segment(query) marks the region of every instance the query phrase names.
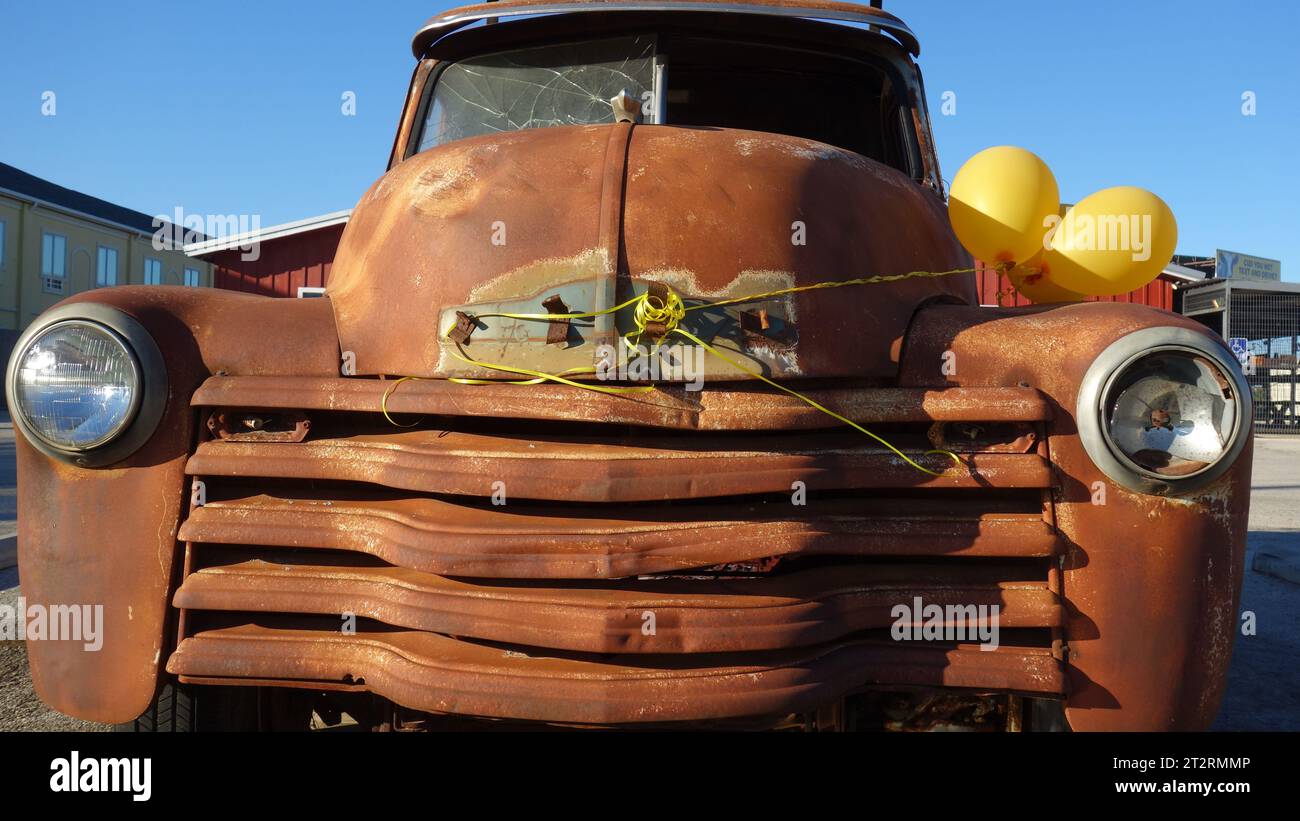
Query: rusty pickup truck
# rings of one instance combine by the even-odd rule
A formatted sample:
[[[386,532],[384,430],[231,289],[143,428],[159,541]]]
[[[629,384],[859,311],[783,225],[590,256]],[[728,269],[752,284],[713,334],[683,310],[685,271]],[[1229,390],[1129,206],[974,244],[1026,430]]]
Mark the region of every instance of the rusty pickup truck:
[[[950,226],[912,30],[881,8],[830,0],[503,0],[439,13],[414,35],[415,67],[385,173],[363,196],[344,232],[324,299],[283,300],[219,290],[152,286],[101,289],[71,297],[39,318],[18,342],[6,378],[18,438],[19,573],[29,603],[104,605],[102,648],[65,641],[29,641],[33,686],[46,704],[69,715],[144,731],[299,728],[350,720],[375,729],[411,729],[527,722],[569,726],[1180,730],[1206,728],[1217,713],[1233,643],[1246,531],[1251,450],[1250,393],[1223,340],[1194,321],[1136,304],[1097,302],[1006,308],[980,306],[972,273],[790,292],[823,281],[971,268]],[[696,379],[594,380],[592,366],[638,328],[637,298],[656,290],[694,307],[679,326],[709,348]]]

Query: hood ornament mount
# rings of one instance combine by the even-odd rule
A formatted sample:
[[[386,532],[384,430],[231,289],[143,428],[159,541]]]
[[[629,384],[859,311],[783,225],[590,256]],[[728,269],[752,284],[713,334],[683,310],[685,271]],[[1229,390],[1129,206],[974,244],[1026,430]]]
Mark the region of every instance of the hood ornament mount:
[[[631,94],[628,90],[624,89],[609,100],[615,123],[639,123],[641,105],[639,100]]]

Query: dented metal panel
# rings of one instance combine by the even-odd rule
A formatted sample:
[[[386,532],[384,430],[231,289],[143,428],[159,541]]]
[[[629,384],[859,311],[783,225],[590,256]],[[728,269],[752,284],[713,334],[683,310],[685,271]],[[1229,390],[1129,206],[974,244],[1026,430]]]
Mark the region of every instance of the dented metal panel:
[[[885,640],[859,640],[765,653],[606,657],[597,661],[516,647],[472,643],[429,632],[409,631],[359,632],[354,635],[251,625],[205,631],[183,641],[168,663],[168,670],[183,677],[279,679],[303,681],[364,681],[366,688],[414,709],[432,712],[593,724],[663,722],[791,712],[809,709],[866,683],[904,680],[932,686],[972,687],[1054,695],[1064,693],[1065,679],[1059,664],[1044,650],[1002,648],[986,653],[974,645],[904,646]]]
[[[536,129],[461,140],[412,156],[389,171],[363,198],[347,227],[335,261],[330,288],[342,349],[355,355],[357,374],[506,378],[510,375],[464,362],[441,334],[454,325],[456,313],[543,312],[542,302],[558,292],[577,311],[611,309],[658,281],[689,300],[707,301],[866,275],[969,268],[971,260],[952,236],[940,197],[900,172],[851,152],[795,137],[724,129],[634,126],[623,124]],[[737,311],[699,312],[703,338],[747,365],[775,377],[893,377],[900,344],[913,311],[928,299],[975,300],[970,277],[915,279],[839,292],[816,290],[766,302],[798,330],[797,344],[753,340],[741,333]],[[631,330],[626,313],[576,323],[567,346],[548,345],[546,322],[486,317],[464,351],[471,359],[552,373],[595,365],[598,347]],[[709,379],[751,379],[715,356],[702,360]],[[790,241],[795,221],[814,227],[817,235],[802,245]],[[492,225],[505,226],[506,242],[493,243]],[[861,338],[850,350],[842,344],[847,332]]]
[[[403,568],[329,566],[253,560],[206,568],[188,576],[175,596],[175,605],[187,609],[268,613],[351,614],[397,627],[546,648],[601,653],[697,653],[779,649],[831,641],[862,630],[890,627],[901,592],[940,606],[998,607],[1000,628],[1060,626],[1061,606],[1044,582],[999,581],[997,567],[949,567],[940,572],[903,564],[881,569],[862,566],[828,567],[763,578],[705,580],[693,579],[641,579],[616,583],[546,582],[527,583],[453,579]],[[990,628],[987,619],[962,622],[966,629]]]
[[[390,413],[586,422],[698,430],[780,430],[840,427],[842,423],[804,402],[765,385],[709,384],[708,390],[694,392],[662,385],[651,393],[614,396],[558,384],[520,386],[505,384],[466,386],[442,380],[409,380],[396,387],[389,380],[332,378],[224,376],[207,379],[190,401],[194,406],[260,409],[281,408],[375,413],[384,402]],[[1052,411],[1044,395],[1031,388],[953,388],[933,390],[878,386],[809,388],[801,392],[810,399],[863,425],[884,422],[1029,422],[1050,420]]]
[[[829,434],[814,443],[807,437],[768,437],[751,441],[698,437],[667,443],[610,441],[594,437],[531,436],[518,438],[447,431],[414,430],[310,440],[295,444],[214,441],[201,443],[185,469],[192,475],[289,478],[365,482],[404,490],[488,497],[501,482],[508,496],[524,499],[618,502],[718,497],[739,494],[788,493],[797,480],[812,490],[914,487],[947,488],[1044,488],[1052,484],[1049,464],[1036,453],[982,453],[965,455],[959,468],[942,455],[914,451],[908,456],[942,475],[926,475],[883,448],[867,446],[861,433]]]
[[[895,500],[842,500],[820,503],[803,513],[783,504],[742,503],[673,509],[662,506],[588,508],[571,505],[549,506],[542,511],[460,504],[433,498],[368,499],[318,495],[290,497],[265,495],[216,501],[192,511],[179,536],[190,542],[311,548],[364,553],[401,567],[445,575],[497,578],[608,579],[780,557],[809,556],[862,556],[1047,557],[1059,550],[1058,538],[1039,513],[1013,513],[986,502],[908,500],[905,507]]]

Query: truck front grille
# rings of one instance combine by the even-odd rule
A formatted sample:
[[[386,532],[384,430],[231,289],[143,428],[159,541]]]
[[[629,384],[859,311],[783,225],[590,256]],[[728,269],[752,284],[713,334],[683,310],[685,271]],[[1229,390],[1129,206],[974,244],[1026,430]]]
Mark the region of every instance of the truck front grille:
[[[167,669],[192,682],[296,684],[326,689],[367,689],[414,710],[551,721],[612,724],[799,712],[860,687],[895,685],[960,687],[1044,695],[1063,694],[1066,674],[1054,650],[1062,622],[1057,535],[1051,521],[1051,471],[1043,433],[1046,405],[1024,388],[974,397],[894,390],[899,412],[860,402],[860,416],[916,460],[938,440],[961,454],[966,469],[943,478],[927,477],[858,433],[813,428],[798,409],[741,392],[700,432],[710,400],[632,425],[502,420],[448,413],[443,383],[431,383],[423,405],[402,410],[431,413],[410,430],[399,429],[340,398],[375,389],[337,385],[287,392],[311,418],[310,436],[300,442],[242,437],[201,441],[187,466],[206,496],[181,527],[187,547],[185,576],[173,600],[182,613],[180,641]],[[999,606],[1000,647],[990,653],[969,642],[894,641],[890,635],[895,605]],[[244,381],[238,385],[211,382],[194,398],[202,414],[249,407],[262,414],[285,389],[268,384],[261,396]],[[471,406],[481,394],[470,387],[461,394]]]

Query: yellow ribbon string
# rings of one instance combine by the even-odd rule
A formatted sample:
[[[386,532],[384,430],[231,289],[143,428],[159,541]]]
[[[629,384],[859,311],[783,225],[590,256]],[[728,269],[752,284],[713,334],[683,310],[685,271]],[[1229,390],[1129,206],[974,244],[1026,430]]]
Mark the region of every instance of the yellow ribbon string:
[[[485,366],[508,372],[523,374],[535,374],[535,378],[524,380],[494,380],[474,379],[454,377],[447,380],[454,383],[469,385],[507,384],[516,385],[535,385],[550,380],[585,389],[614,394],[641,393],[655,391],[655,386],[620,387],[595,385],[573,381],[563,377],[578,374],[587,374],[594,375],[597,370],[593,367],[586,367],[569,369],[558,374],[551,374],[483,363],[460,354],[452,353],[457,358],[470,364]],[[387,408],[387,401],[401,383],[408,380],[423,381],[425,377],[405,376],[394,381],[381,397],[381,411],[386,420],[397,427],[408,428],[417,426],[423,419],[404,425],[394,421]],[[463,348],[457,347],[463,355]]]
[[[493,318],[544,321],[590,319],[615,313],[634,304],[634,330],[621,336],[625,344],[634,350],[651,323],[665,329],[653,345],[656,350],[668,336],[675,333],[696,344],[736,369],[768,384],[874,439],[913,468],[933,476],[945,475],[922,466],[884,439],[844,416],[738,362],[679,326],[687,312],[750,302],[762,301],[785,295],[824,289],[886,283],[915,278],[936,278],[965,273],[977,273],[979,268],[965,268],[938,272],[919,271],[811,284],[687,306],[679,295],[670,290],[664,300],[644,292],[610,308],[592,312],[550,313],[491,313],[475,315],[474,319]],[[477,360],[467,355],[459,342],[451,355],[472,366],[530,377],[529,379],[508,381],[459,378],[452,378],[447,381],[468,385],[502,384],[533,385],[549,381],[598,392],[619,395],[655,391],[657,386],[617,387],[579,382],[566,377],[598,373],[595,367],[572,368],[556,374]],[[387,400],[402,382],[422,377],[407,376],[398,379],[386,390],[381,401],[381,410],[388,421],[398,427],[412,427],[418,424],[400,425],[392,419],[387,410]],[[925,455],[945,455],[961,466],[960,458],[950,450],[926,450]],[[448,339],[454,324],[442,334]]]
[[[623,336],[624,343],[634,352],[649,324],[659,324],[665,328],[665,333],[654,342],[652,353],[657,351],[663,340],[676,329],[685,316],[687,310],[681,298],[676,292],[669,290],[665,300],[648,293],[644,293],[634,312],[635,330]]]
[[[593,312],[574,312],[561,314],[545,313],[493,313],[475,314],[474,318],[478,319],[495,317],[543,321],[564,320],[592,318],[614,313],[627,307],[645,300],[646,294],[639,294],[614,307]],[[445,337],[454,327],[454,323],[443,336]]]
[[[827,408],[809,397],[776,382],[757,371],[751,369],[732,359],[689,332],[680,328],[674,328],[674,332],[699,345],[731,366],[799,399],[814,408],[852,427],[875,440],[915,469],[933,476],[942,476],[943,473],[933,471],[917,463],[886,440],[850,419]],[[940,454],[950,457],[959,468],[962,464],[958,456],[951,451],[937,449],[924,452],[926,456]]]
[[[479,361],[465,355],[463,347],[457,342],[457,352],[451,352],[453,357],[469,364],[505,372],[534,377],[532,379],[517,381],[507,381],[503,384],[527,385],[538,384],[544,381],[551,381],[598,392],[613,394],[643,393],[657,390],[654,385],[630,387],[606,386],[578,382],[565,377],[570,375],[583,374],[593,375],[597,373],[596,367],[583,367],[569,369],[556,374]],[[489,380],[458,378],[452,378],[448,381],[469,385],[502,384],[500,380]]]
[[[415,422],[405,425],[396,422],[390,415],[387,408],[387,403],[388,399],[398,386],[403,382],[410,380],[421,381],[422,377],[410,376],[405,376],[393,381],[391,386],[387,388],[381,399],[381,410],[383,415],[388,422],[397,427],[405,428],[414,427],[423,421],[423,417]]]

